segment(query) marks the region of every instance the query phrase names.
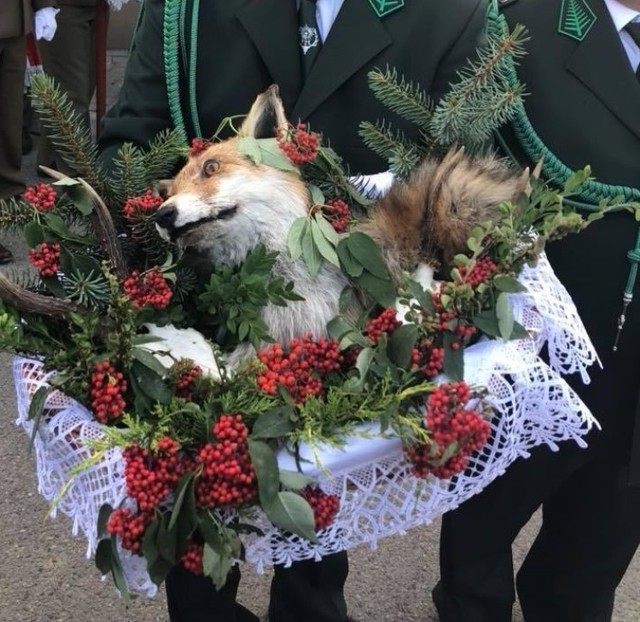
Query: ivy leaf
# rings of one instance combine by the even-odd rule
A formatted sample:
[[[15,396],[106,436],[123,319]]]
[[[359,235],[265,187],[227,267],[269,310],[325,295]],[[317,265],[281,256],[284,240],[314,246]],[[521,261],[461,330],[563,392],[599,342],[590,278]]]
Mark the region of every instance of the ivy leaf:
[[[295,411],[289,406],[282,406],[266,412],[260,415],[254,424],[251,433],[251,438],[255,440],[281,438],[287,436],[293,429],[292,417]]]
[[[513,277],[505,275],[498,275],[493,278],[493,283],[497,289],[501,292],[510,293],[517,293],[526,291],[526,287]]]
[[[312,542],[317,542],[315,530],[315,522],[312,509],[306,500],[298,494],[288,491],[280,491],[273,503],[266,508],[263,507],[268,517],[272,523],[283,530],[300,536]]]
[[[513,331],[515,321],[512,306],[507,293],[501,293],[498,297],[496,303],[496,313],[498,321],[500,336],[506,341],[510,339]]]
[[[270,507],[276,502],[280,483],[278,463],[274,452],[269,445],[261,441],[256,441],[249,437],[248,444],[251,461],[255,471],[258,482],[258,487],[260,503],[264,510]]]
[[[419,331],[417,325],[413,324],[405,324],[400,326],[392,333],[387,350],[390,359],[396,366],[404,369],[408,368],[411,360],[412,352],[418,338]]]
[[[302,255],[302,240],[306,232],[308,226],[308,222],[306,218],[300,217],[293,222],[288,233],[288,247],[290,256],[292,260],[296,260]]]
[[[368,236],[361,232],[354,232],[348,236],[347,243],[349,250],[356,260],[367,270],[372,274],[380,279],[390,280],[390,275],[385,265],[379,248],[375,242]]]

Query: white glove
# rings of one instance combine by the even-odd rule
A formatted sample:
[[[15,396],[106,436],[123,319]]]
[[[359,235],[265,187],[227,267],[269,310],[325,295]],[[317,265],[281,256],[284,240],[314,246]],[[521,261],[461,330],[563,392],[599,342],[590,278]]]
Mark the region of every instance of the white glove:
[[[45,7],[35,12],[35,38],[39,40],[43,39],[50,42],[53,38],[57,29],[56,16],[60,9],[49,7]]]
[[[394,175],[389,170],[381,173],[370,175],[365,175],[353,176],[349,178],[350,183],[360,192],[370,199],[380,198],[386,194],[390,188],[394,180]]]

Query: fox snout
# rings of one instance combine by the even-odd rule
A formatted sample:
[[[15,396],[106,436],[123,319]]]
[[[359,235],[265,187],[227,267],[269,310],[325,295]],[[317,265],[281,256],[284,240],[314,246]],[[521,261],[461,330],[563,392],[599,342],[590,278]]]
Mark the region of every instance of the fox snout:
[[[164,202],[160,208],[156,212],[154,218],[157,226],[168,230],[172,229],[175,224],[178,210],[175,204],[170,200]]]

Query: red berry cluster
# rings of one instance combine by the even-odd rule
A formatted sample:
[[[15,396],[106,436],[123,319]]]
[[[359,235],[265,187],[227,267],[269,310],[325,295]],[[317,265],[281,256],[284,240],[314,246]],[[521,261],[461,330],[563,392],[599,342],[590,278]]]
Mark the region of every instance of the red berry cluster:
[[[142,541],[146,530],[153,519],[153,514],[145,512],[134,513],[128,510],[123,509],[119,509],[112,512],[107,523],[106,529],[109,534],[115,535],[120,537],[122,547],[138,555],[142,555]]]
[[[295,127],[290,125],[280,128],[278,132],[277,141],[280,148],[291,162],[296,165],[301,165],[313,161],[316,157],[319,151],[321,138],[318,133],[308,131],[304,123],[298,123]]]
[[[162,274],[157,266],[140,275],[135,269],[123,282],[123,289],[125,294],[131,301],[135,308],[140,309],[148,305],[157,310],[163,309],[168,306],[172,298],[173,293],[167,281]]]
[[[181,565],[188,571],[195,575],[199,576],[203,574],[203,555],[204,547],[202,543],[191,542],[182,556],[180,560]]]
[[[29,251],[28,256],[30,261],[33,266],[39,269],[40,277],[45,278],[52,277],[56,275],[60,268],[59,262],[60,256],[60,246],[58,242],[48,243],[44,242]]]
[[[445,310],[441,300],[442,294],[441,290],[431,293],[432,299],[436,313],[436,323],[435,330],[438,332],[448,331],[450,322],[458,316],[454,310]]]
[[[120,417],[126,408],[126,404],[123,396],[127,390],[127,383],[122,373],[116,370],[109,361],[102,361],[94,365],[91,375],[91,386],[90,393],[92,410],[97,420],[103,424],[113,421]]]
[[[327,494],[319,488],[314,488],[309,486],[304,490],[303,495],[313,510],[315,525],[315,529],[318,533],[330,526],[333,522],[340,508],[339,497]]]
[[[144,511],[153,511],[177,486],[182,477],[192,465],[187,459],[179,453],[179,446],[176,440],[169,437],[163,437],[158,443],[156,450],[151,451],[135,444],[128,447],[122,452],[125,460],[125,478],[128,496],[136,500],[140,509]]]
[[[490,258],[486,257],[475,261],[470,269],[465,266],[460,266],[458,270],[464,282],[470,284],[475,290],[480,284],[488,282],[498,269],[496,265]]]
[[[30,203],[35,209],[42,212],[50,210],[54,207],[57,196],[56,192],[52,186],[43,183],[39,183],[27,188],[23,195],[24,199]]]
[[[259,388],[264,392],[270,395],[275,395],[279,385],[284,387],[292,397],[295,403],[302,403],[310,396],[321,397],[324,391],[323,377],[340,369],[343,362],[343,357],[339,349],[337,341],[323,338],[316,341],[310,335],[306,335],[301,339],[291,339],[289,346],[289,352],[285,353],[281,345],[275,344],[258,353],[258,358],[266,368],[258,377],[257,382]]]
[[[414,475],[425,478],[430,472],[437,478],[447,479],[465,470],[468,464],[468,456],[485,445],[491,433],[490,426],[477,411],[465,407],[472,395],[469,386],[463,382],[454,382],[441,385],[428,397],[425,425],[431,432],[436,451],[432,445],[415,445],[405,449],[406,455],[412,463]],[[454,444],[457,448],[456,452],[442,464],[440,463],[448,448]]]
[[[163,198],[157,195],[154,195],[152,190],[147,190],[144,195],[130,198],[126,201],[123,210],[123,215],[128,222],[135,222],[140,220],[141,216],[146,216],[156,212],[163,202]]]
[[[189,359],[184,359],[175,363],[174,372],[177,376],[175,392],[177,396],[187,400],[192,400],[195,388],[198,381],[202,376],[202,368]]]
[[[342,233],[347,230],[350,220],[351,213],[349,205],[344,201],[340,199],[329,199],[322,208],[322,212],[337,233]]]
[[[421,366],[422,373],[428,378],[434,378],[442,371],[444,364],[444,348],[440,347],[432,347],[428,341],[423,345],[424,349],[424,356],[422,356],[417,365]]]
[[[191,142],[189,153],[189,157],[195,157],[199,155],[208,149],[212,145],[211,141],[200,138],[194,138]]]
[[[370,320],[365,330],[365,335],[376,345],[383,333],[390,334],[394,332],[402,323],[396,317],[397,313],[394,308],[387,308],[376,317]]]
[[[196,502],[199,507],[210,508],[216,507],[235,508],[253,502],[257,493],[257,478],[249,455],[247,439],[249,431],[244,423],[241,415],[223,415],[213,426],[213,433],[217,442],[204,444],[198,453],[195,462],[203,467],[201,473],[197,479],[195,488]]]

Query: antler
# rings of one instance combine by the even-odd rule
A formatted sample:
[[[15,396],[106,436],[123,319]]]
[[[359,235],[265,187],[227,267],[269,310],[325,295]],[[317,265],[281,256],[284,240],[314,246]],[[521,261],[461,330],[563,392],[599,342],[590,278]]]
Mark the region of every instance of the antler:
[[[0,298],[15,308],[26,313],[35,313],[52,317],[59,317],[68,315],[71,312],[82,313],[87,310],[71,301],[59,299],[51,296],[46,296],[32,292],[17,285],[0,272]]]
[[[77,180],[84,188],[95,206],[92,218],[92,225],[99,240],[101,246],[111,263],[117,276],[121,280],[125,278],[127,274],[127,266],[119,244],[117,238],[117,233],[110,213],[107,207],[101,198],[91,186],[83,178],[77,178]],[[39,168],[53,178],[59,180],[68,176],[46,166],[40,166]]]

